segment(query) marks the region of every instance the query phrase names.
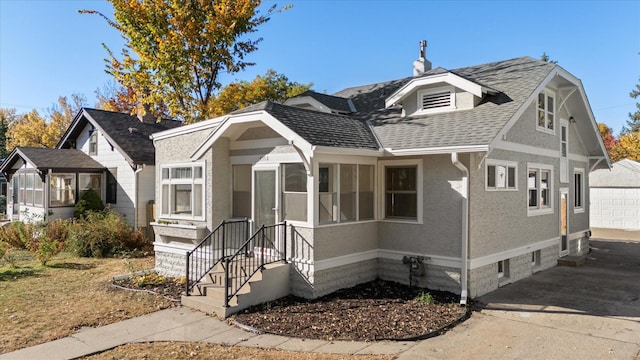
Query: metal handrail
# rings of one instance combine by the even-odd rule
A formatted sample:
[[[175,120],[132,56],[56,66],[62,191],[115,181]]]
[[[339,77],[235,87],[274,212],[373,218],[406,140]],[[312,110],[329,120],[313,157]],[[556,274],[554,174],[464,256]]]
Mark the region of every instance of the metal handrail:
[[[287,228],[286,221],[282,223],[268,226],[262,225],[251,237],[247,239],[237,251],[232,255],[225,258],[225,297],[224,306],[228,308],[229,302],[250,279],[258,271],[264,269],[265,265],[281,261],[286,262],[287,232]]]
[[[186,253],[186,268],[185,295],[189,296],[191,291],[196,285],[203,278],[219,263],[227,257],[227,253],[232,252],[241,244],[245,243],[249,233],[249,220],[247,218],[236,220],[224,220],[212,231],[206,236],[191,250]]]

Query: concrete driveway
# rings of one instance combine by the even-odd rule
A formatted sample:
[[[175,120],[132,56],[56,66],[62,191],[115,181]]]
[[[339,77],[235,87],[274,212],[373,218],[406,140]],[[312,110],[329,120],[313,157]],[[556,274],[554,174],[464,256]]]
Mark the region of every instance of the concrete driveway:
[[[585,265],[576,268],[568,267],[556,267],[542,272],[481,297],[471,318],[444,335],[424,341],[400,355],[399,359],[631,359],[640,360],[640,241],[592,239],[592,252],[588,255]]]

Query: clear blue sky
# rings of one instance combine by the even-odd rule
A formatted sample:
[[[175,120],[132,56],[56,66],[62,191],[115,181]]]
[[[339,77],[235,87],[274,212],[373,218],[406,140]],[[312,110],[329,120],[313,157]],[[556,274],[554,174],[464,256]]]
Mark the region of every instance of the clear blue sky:
[[[226,82],[238,79],[249,80],[271,68],[298,82],[313,82],[315,91],[333,93],[343,88],[410,76],[413,62],[417,57],[419,40],[428,39],[427,58],[436,66],[452,69],[527,55],[538,59],[544,51],[561,66],[581,79],[597,121],[607,123],[617,134],[628,119],[628,113],[635,110],[635,101],[627,95],[640,81],[640,1],[368,1],[290,1],[277,4],[294,4],[292,9],[276,15],[254,35],[265,39],[248,60],[258,63],[255,67],[228,78]],[[78,14],[77,9],[94,9],[112,15],[111,5],[107,1],[0,0],[0,107],[26,112],[35,109],[43,113],[60,96],[68,96],[74,93],[84,94],[93,106],[95,99],[95,91],[110,79],[104,72],[104,42],[118,54],[122,44],[120,36],[99,17]]]

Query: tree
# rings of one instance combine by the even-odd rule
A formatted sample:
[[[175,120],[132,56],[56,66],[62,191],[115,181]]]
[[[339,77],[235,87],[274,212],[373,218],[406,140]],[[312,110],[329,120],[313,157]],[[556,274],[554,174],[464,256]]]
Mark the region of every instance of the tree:
[[[616,149],[618,144],[618,140],[614,137],[610,128],[606,124],[602,123],[597,123],[600,134],[607,152],[609,156],[612,161],[617,161],[618,155],[617,156]]]
[[[8,154],[7,147],[7,138],[9,126],[12,123],[17,119],[16,110],[14,109],[0,108],[0,159],[5,159]]]
[[[43,141],[47,147],[55,147],[59,141],[71,124],[75,117],[82,107],[87,106],[86,98],[82,95],[78,94],[71,94],[71,103],[67,97],[58,97],[58,103],[53,105],[48,111],[48,117],[49,121],[47,122],[46,131]]]
[[[117,59],[107,46],[103,45],[108,53],[107,70],[119,84],[135,93],[137,98],[137,112],[146,112],[142,108],[146,103],[155,112],[158,106],[166,107],[170,115],[191,122],[203,119],[208,117],[209,102],[222,85],[217,78],[223,73],[234,74],[254,64],[246,61],[245,57],[256,50],[261,39],[251,40],[246,35],[256,32],[258,27],[269,20],[269,16],[276,11],[276,5],[270,7],[265,15],[260,15],[257,9],[261,0],[140,0],[136,1],[120,0],[109,0],[114,8],[114,21],[96,10],[81,10],[82,13],[96,14],[104,18],[108,24],[120,32],[126,41],[121,60]]]
[[[9,137],[7,141],[7,151],[10,151],[19,146],[42,147],[49,147],[46,142],[47,134],[46,136],[47,125],[45,119],[39,114],[37,110],[32,110],[31,112],[19,116],[18,119],[9,125],[8,133]]]
[[[131,87],[125,88],[114,80],[106,83],[102,88],[98,88],[95,92],[98,101],[97,108],[109,111],[128,113],[136,113],[137,105],[138,102],[137,97],[134,91]]]
[[[250,82],[243,81],[232,83],[222,88],[218,94],[210,103],[208,111],[209,116],[220,116],[262,101],[268,100],[281,102],[289,98],[308,90],[312,87],[313,83],[305,84],[292,82],[283,74],[279,74],[270,68],[263,77],[259,75]]]
[[[623,130],[624,133],[629,132],[635,132],[640,131],[640,102],[636,102],[636,111],[632,113],[629,113],[629,120],[627,120],[627,124],[628,128],[626,126]],[[630,97],[637,100],[640,95],[640,84],[637,84],[635,89],[630,92]]]
[[[618,141],[618,145],[616,146],[616,150],[617,158],[614,160],[617,161],[626,158],[637,161],[640,161],[640,131],[629,131],[619,136]]]

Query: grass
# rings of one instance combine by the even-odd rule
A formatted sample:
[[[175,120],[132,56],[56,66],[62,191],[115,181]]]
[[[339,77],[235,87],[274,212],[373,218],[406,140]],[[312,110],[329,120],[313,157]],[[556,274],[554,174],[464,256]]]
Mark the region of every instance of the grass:
[[[121,259],[78,258],[66,253],[58,254],[47,266],[43,266],[27,252],[13,250],[16,267],[0,262],[0,354],[9,352],[71,335],[81,328],[102,326],[172,306],[172,302],[164,298],[146,293],[132,292],[115,289],[109,284],[113,276],[129,273],[133,269],[139,270],[153,268],[154,257],[130,259],[130,265]],[[279,350],[221,346],[215,344],[161,342],[157,343],[127,344],[91,357],[91,359],[172,359],[199,358],[232,359],[291,359],[334,360],[352,358],[364,360],[391,360],[393,356],[366,355],[353,357],[346,355],[299,353]]]
[[[147,294],[119,291],[110,286],[110,281],[113,276],[129,272],[122,259],[102,259],[78,258],[66,253],[61,254],[54,258],[48,266],[43,266],[26,251],[13,251],[16,261],[16,268],[4,263],[0,270],[0,354],[68,336],[82,327],[89,327],[105,325],[172,306],[171,301]],[[140,269],[150,268],[154,267],[154,258],[130,259]]]

